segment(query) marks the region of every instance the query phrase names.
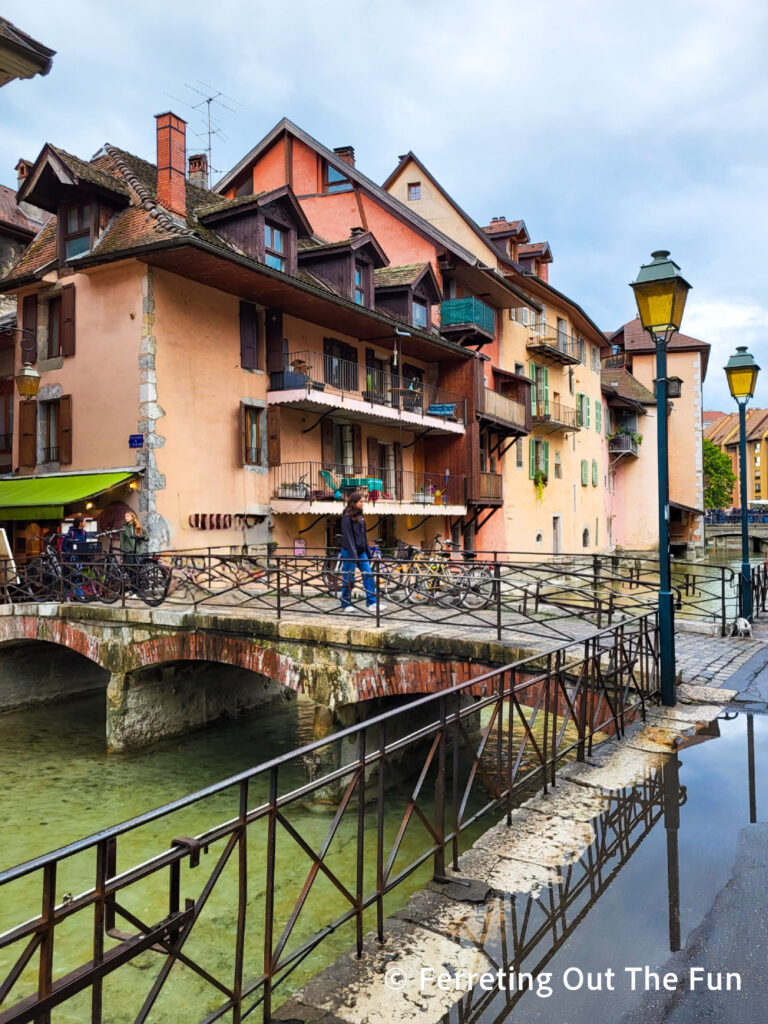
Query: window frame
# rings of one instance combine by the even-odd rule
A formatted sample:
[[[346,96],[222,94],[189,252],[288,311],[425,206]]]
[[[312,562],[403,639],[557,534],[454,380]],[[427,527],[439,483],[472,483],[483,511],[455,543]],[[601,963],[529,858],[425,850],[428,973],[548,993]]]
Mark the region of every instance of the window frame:
[[[46,346],[46,358],[49,359],[57,358],[63,355],[62,350],[62,333],[63,323],[62,296],[59,294],[51,297],[48,303],[48,332]],[[54,323],[56,326],[56,341],[55,352],[52,348],[52,342],[54,335]]]
[[[352,191],[354,187],[350,178],[344,176],[342,172],[329,161],[325,161],[323,169],[323,193],[328,194],[336,194],[342,192]],[[330,176],[332,172],[339,176],[338,180],[332,180]]]
[[[288,265],[289,255],[289,233],[284,226],[265,218],[264,225],[264,264],[285,274]],[[272,244],[268,244],[268,234],[273,243],[276,231],[282,241],[282,248],[278,249]],[[270,257],[276,262],[269,263]],[[277,267],[275,263],[281,264]]]
[[[94,221],[97,214],[98,204],[90,198],[84,201],[67,203],[62,205],[59,210],[60,254],[63,261],[75,258],[90,251],[92,247],[95,233],[94,226]],[[78,226],[76,230],[71,232],[68,230],[70,214],[75,211],[87,210],[85,217],[87,227]],[[88,236],[88,247],[79,252],[70,254],[66,253],[68,242]]]
[[[411,315],[410,319],[413,326],[425,331],[429,329],[431,314],[431,304],[424,297],[414,294],[411,298]],[[418,322],[415,317],[415,310],[417,306],[424,309],[424,313],[425,319],[423,324]]]
[[[407,199],[409,202],[421,200],[421,181],[416,181],[407,183]]]
[[[241,462],[243,467],[255,468],[267,471],[269,457],[267,439],[267,406],[245,401],[241,405]],[[250,445],[252,420],[256,430],[256,445]]]

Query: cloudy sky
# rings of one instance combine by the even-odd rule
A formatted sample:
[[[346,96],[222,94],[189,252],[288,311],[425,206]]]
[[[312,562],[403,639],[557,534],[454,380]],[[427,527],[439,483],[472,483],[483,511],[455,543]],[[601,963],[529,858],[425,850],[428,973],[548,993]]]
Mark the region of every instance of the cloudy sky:
[[[471,0],[336,0],[331,5],[314,0],[229,0],[225,5],[193,0],[133,0],[129,5],[90,0],[4,0],[3,15],[58,52],[50,76],[5,86],[0,93],[0,182],[14,186],[16,159],[35,157],[46,139],[86,158],[108,141],[153,159],[155,114],[170,107],[190,121],[189,146],[196,149],[203,116],[192,107],[211,86],[229,97],[214,110],[225,136],[214,139],[214,166],[224,173],[284,115],[330,146],[354,144],[358,167],[378,182],[387,177],[400,153],[413,149],[461,205],[482,224],[495,215],[525,219],[533,240],[548,240],[555,256],[550,281],[578,301],[605,330],[614,328],[635,313],[628,283],[653,248],[668,248],[694,286],[682,330],[713,343],[704,406],[731,408],[721,368],[735,344],[748,343],[765,368],[756,402],[768,406],[768,5],[756,0],[647,0],[641,5],[619,0]]]

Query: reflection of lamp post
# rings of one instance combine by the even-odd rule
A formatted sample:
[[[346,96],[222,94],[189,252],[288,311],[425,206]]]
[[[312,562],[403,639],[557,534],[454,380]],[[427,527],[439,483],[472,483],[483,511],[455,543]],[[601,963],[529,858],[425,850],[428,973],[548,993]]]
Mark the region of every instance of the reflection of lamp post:
[[[752,617],[751,572],[749,559],[748,510],[747,467],[746,462],[746,406],[749,400],[754,394],[759,368],[745,346],[739,346],[726,364],[725,371],[732,396],[737,402],[739,410],[740,489],[742,548],[741,587],[741,615],[751,621]]]
[[[652,263],[642,266],[636,280],[632,285],[642,325],[652,338],[656,352],[656,374],[657,422],[660,586],[658,603],[659,615],[660,665],[662,703],[666,706],[675,706],[675,654],[669,542],[668,425],[667,420],[668,381],[667,376],[667,347],[672,334],[679,329],[687,296],[690,286],[680,273],[680,268],[669,258],[669,251],[662,250],[652,253]]]
[[[20,338],[20,343],[23,365],[14,378],[19,395],[27,401],[35,398],[38,392],[40,383],[40,375],[32,366],[33,360],[36,356],[37,340],[34,331],[22,328],[17,328]]]
[[[678,837],[680,822],[680,806],[679,763],[676,751],[662,767],[663,802],[664,816],[667,844],[668,898],[669,948],[672,953],[678,951],[681,947],[680,891],[679,868]]]
[[[748,781],[749,795],[750,823],[756,823],[757,819],[756,795],[755,760],[754,737],[754,730],[753,715],[748,713],[747,718],[748,767]]]

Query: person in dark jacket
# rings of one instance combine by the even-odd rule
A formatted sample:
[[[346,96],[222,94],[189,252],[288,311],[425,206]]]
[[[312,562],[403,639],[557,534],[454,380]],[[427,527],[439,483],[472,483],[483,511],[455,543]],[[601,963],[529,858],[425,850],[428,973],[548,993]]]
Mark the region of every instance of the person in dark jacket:
[[[341,594],[341,606],[344,613],[352,610],[351,597],[356,565],[360,570],[366,597],[366,608],[375,612],[377,604],[375,583],[370,562],[371,552],[368,544],[366,528],[363,512],[363,495],[359,492],[353,492],[349,497],[341,522],[342,545],[341,550],[343,579]]]
[[[64,537],[61,543],[61,550],[65,553],[73,552],[75,544],[87,541],[87,534],[84,526],[85,520],[83,516],[77,515],[74,519],[73,524]]]

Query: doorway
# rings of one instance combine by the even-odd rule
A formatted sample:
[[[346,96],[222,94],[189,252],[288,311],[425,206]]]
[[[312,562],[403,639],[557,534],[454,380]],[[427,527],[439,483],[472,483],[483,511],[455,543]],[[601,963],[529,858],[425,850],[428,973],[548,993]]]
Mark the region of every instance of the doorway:
[[[560,554],[562,549],[561,518],[560,516],[552,516],[552,554]]]

